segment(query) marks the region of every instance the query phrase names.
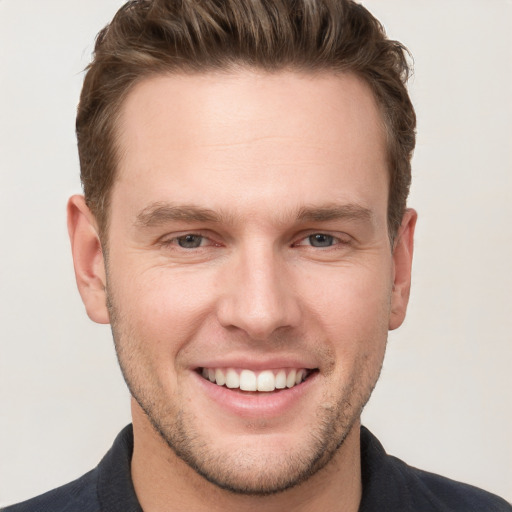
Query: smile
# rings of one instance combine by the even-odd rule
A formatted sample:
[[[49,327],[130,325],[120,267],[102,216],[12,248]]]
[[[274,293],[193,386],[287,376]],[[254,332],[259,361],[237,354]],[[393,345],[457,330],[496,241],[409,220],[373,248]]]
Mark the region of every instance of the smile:
[[[257,372],[248,369],[220,368],[202,368],[198,370],[204,378],[219,386],[224,386],[230,389],[239,389],[243,391],[262,392],[271,392],[277,390],[294,387],[305,381],[314,370],[302,368],[293,368],[265,370]]]

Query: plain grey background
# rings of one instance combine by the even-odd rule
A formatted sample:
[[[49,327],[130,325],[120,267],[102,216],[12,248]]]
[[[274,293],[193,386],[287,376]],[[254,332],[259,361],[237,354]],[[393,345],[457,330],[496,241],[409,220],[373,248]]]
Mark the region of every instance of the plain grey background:
[[[392,334],[381,380],[362,418],[390,451],[411,464],[489,489],[512,502],[512,2],[508,0],[370,0],[363,3],[382,20],[390,36],[404,42],[414,54],[416,71],[409,87],[418,112],[418,146],[413,162],[413,185],[410,204],[419,211],[412,296],[407,323]],[[65,224],[66,197],[80,190],[74,132],[74,116],[85,65],[89,60],[95,35],[123,2],[116,0],[0,0],[0,505],[24,499],[74,479],[97,464],[121,428],[129,421],[129,396],[117,366],[108,326],[97,326],[88,320],[76,290]]]

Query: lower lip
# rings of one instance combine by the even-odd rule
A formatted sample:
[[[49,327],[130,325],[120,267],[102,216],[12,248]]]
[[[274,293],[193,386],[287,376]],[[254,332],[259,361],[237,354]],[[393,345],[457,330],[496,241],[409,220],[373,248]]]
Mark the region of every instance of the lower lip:
[[[199,384],[206,396],[229,412],[241,418],[270,418],[282,415],[288,411],[298,407],[302,397],[312,387],[318,376],[318,372],[313,373],[304,381],[300,384],[293,387],[273,392],[240,392],[238,389],[232,390],[224,386],[220,386],[205,379],[198,373],[194,372]]]

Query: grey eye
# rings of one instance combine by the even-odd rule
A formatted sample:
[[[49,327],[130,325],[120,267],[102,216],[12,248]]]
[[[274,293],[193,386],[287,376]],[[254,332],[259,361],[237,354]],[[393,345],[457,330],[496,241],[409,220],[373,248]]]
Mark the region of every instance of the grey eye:
[[[203,240],[203,236],[194,234],[188,234],[177,238],[178,246],[189,249],[201,247]]]
[[[332,246],[334,241],[334,237],[332,236],[320,233],[309,235],[308,239],[312,247],[328,247]]]

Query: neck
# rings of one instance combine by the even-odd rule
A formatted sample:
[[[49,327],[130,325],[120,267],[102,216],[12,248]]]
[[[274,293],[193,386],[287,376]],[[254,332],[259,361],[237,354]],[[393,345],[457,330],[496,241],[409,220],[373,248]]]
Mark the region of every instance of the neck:
[[[158,433],[154,429],[138,405],[132,402],[132,408],[134,439],[134,449],[131,468],[133,482],[137,497],[145,512],[167,512],[171,503],[173,510],[193,510],[197,512],[227,512],[231,511],[248,512],[264,510],[270,512],[287,510],[301,512],[307,512],[320,510],[328,512],[332,511],[357,512],[362,492],[360,460],[360,423],[356,423],[347,436],[343,444],[329,463],[305,482],[286,491],[268,496],[250,496],[234,494],[219,488],[206,480],[175,455]]]

